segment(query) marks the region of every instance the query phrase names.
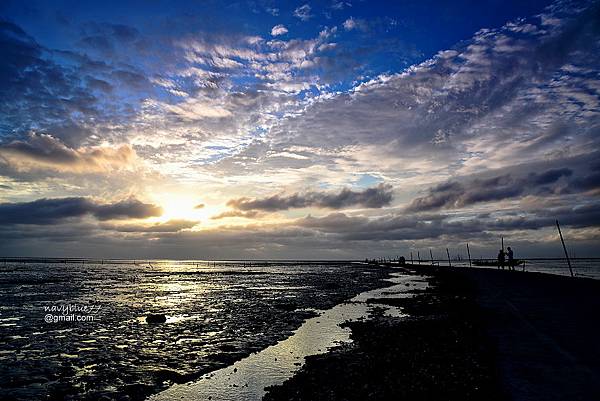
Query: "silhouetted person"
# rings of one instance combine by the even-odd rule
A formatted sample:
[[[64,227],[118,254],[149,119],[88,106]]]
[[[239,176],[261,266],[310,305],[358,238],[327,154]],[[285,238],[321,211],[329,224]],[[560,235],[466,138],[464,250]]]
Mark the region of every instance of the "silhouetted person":
[[[405,257],[401,256],[399,259],[399,265],[401,266],[405,266],[406,262]]]
[[[508,261],[508,265],[509,269],[514,271],[515,270],[514,263],[514,254],[512,249],[510,248],[512,247],[508,247],[507,250]]]
[[[498,268],[504,269],[505,261],[505,254],[503,250],[499,250],[498,257],[497,255],[498,263]]]

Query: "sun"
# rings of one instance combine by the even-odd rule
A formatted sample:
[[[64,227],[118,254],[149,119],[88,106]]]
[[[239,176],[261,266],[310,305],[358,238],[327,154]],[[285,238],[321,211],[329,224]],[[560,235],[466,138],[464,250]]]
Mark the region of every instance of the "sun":
[[[206,206],[195,197],[178,194],[168,194],[157,197],[156,202],[163,208],[163,214],[158,219],[158,221],[163,222],[175,220],[206,221],[211,214],[211,208]]]

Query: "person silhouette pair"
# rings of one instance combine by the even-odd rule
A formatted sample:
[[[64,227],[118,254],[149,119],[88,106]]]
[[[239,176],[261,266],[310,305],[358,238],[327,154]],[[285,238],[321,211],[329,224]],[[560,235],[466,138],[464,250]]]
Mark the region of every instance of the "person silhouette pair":
[[[503,249],[499,250],[498,257],[497,255],[498,263],[498,269],[504,269],[506,260],[506,258],[508,258],[508,262],[507,266],[509,270],[515,270],[514,257],[514,253],[511,247],[507,247],[506,253]]]

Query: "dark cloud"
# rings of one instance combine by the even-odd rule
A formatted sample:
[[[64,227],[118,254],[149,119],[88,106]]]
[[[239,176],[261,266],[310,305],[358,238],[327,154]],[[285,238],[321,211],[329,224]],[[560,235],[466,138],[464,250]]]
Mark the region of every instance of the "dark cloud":
[[[99,52],[106,56],[115,56],[115,50],[118,46],[128,44],[134,42],[140,38],[140,32],[135,28],[127,25],[106,23],[88,22],[83,28],[83,36],[79,41],[79,45],[91,51]]]
[[[87,87],[93,90],[101,91],[106,93],[110,93],[113,91],[113,87],[111,84],[104,80],[95,78],[90,76],[87,76],[85,80],[86,80]]]
[[[100,203],[89,198],[77,197],[66,198],[42,199],[29,202],[15,203],[0,203],[0,224],[26,224],[45,225],[58,223],[66,219],[90,215],[100,220],[143,218],[158,216],[162,213],[162,209],[155,205],[141,202],[135,198],[131,198],[114,203]]]
[[[566,192],[578,192],[599,189],[600,187],[600,172],[594,172],[590,174],[583,177],[579,177],[572,180],[569,185]]]
[[[482,223],[472,224],[466,224],[462,221],[451,221],[450,216],[439,214],[404,215],[391,215],[374,218],[370,218],[363,216],[348,216],[343,213],[334,213],[323,217],[317,218],[309,216],[296,222],[299,226],[312,228],[325,233],[334,234],[344,240],[353,241],[398,241],[432,239],[444,236],[458,236],[478,234],[483,235]]]
[[[3,58],[0,68],[0,107],[3,111],[0,115],[0,143],[16,139],[21,139],[31,131],[48,132],[69,146],[75,147],[95,142],[110,141],[111,135],[124,135],[123,127],[130,123],[141,99],[146,97],[152,86],[144,72],[124,61],[100,56],[96,59],[83,49],[75,51],[65,51],[48,48],[39,43],[18,26],[10,22],[0,20],[0,52]],[[130,43],[138,33],[123,26],[111,25],[103,29],[109,33],[85,36],[83,40],[91,46],[108,50],[118,43]],[[101,132],[108,125],[112,128]],[[123,52],[131,57],[131,51]],[[113,91],[116,86],[120,91]]]
[[[109,224],[102,224],[102,229],[109,230],[120,232],[137,233],[169,233],[178,232],[182,230],[192,228],[200,222],[181,219],[167,221],[167,222],[148,225],[134,224],[125,224],[121,225]]]
[[[592,228],[600,226],[600,204],[596,202],[580,206],[565,206],[553,208],[542,208],[512,216],[505,213],[478,215],[474,215],[467,213],[457,216],[453,214],[435,214],[389,215],[381,217],[371,218],[364,216],[349,216],[343,213],[333,213],[323,217],[314,217],[310,216],[296,221],[295,225],[314,230],[338,239],[348,241],[397,241],[430,240],[443,238],[462,239],[476,238],[481,239],[487,237],[505,234],[511,231],[532,230],[554,227],[557,219],[562,226],[576,228]]]
[[[145,218],[154,216],[158,216],[162,214],[162,209],[156,205],[144,203],[134,198],[130,198],[116,203],[96,205],[92,211],[93,215],[100,220],[122,219],[133,218]]]
[[[128,86],[134,89],[144,91],[149,89],[151,85],[149,81],[141,72],[126,70],[119,69],[112,71],[111,76],[115,79],[120,83]]]
[[[26,140],[15,140],[0,146],[0,174],[21,177],[23,172],[38,171],[37,178],[52,171],[75,173],[106,172],[131,167],[136,159],[136,152],[128,145],[108,147],[93,147],[73,149],[51,135],[31,133]]]
[[[3,111],[0,117],[0,124],[14,133],[21,133],[26,132],[34,126],[54,125],[58,121],[63,125],[68,125],[72,121],[71,114],[77,112],[97,116],[94,106],[96,102],[95,97],[83,90],[79,84],[79,78],[75,75],[70,67],[62,67],[50,59],[49,52],[17,26],[8,22],[0,22],[0,48],[3,58],[0,69],[0,75],[7,78],[0,81],[0,106]]]
[[[260,214],[256,211],[252,210],[248,211],[234,210],[230,210],[211,217],[211,219],[216,220],[226,218],[234,217],[249,218],[253,218],[259,215]]]
[[[513,177],[510,173],[487,178],[476,178],[464,182],[452,181],[444,183],[429,189],[429,193],[425,196],[414,199],[407,208],[407,212],[415,212],[433,210],[443,208],[460,208],[482,202],[489,202],[512,198],[527,194],[540,194],[546,192],[553,192],[546,186],[557,183],[563,177],[570,177],[574,172],[568,168],[560,168],[545,171],[541,173],[530,173],[523,177]]]
[[[275,211],[310,207],[334,209],[341,209],[351,207],[378,208],[389,205],[392,199],[392,189],[390,185],[380,184],[379,186],[366,189],[362,191],[355,191],[345,188],[338,193],[315,192],[297,193],[289,195],[275,195],[268,197],[255,199],[245,198],[233,199],[228,201],[227,205],[236,209],[246,211],[252,210]]]

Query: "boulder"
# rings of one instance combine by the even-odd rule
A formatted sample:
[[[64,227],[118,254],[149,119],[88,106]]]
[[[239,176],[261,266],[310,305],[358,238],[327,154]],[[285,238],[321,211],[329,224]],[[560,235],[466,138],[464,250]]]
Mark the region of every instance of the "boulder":
[[[165,323],[166,321],[166,316],[163,314],[148,314],[148,316],[146,318],[146,322],[149,323]]]

